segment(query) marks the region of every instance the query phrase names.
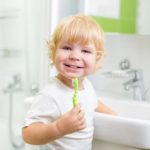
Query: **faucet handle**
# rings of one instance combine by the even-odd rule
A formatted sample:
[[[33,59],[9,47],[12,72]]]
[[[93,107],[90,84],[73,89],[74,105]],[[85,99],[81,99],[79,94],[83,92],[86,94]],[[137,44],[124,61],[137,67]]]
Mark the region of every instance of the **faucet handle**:
[[[128,59],[124,59],[119,63],[119,67],[121,70],[125,70],[130,69],[130,61]]]

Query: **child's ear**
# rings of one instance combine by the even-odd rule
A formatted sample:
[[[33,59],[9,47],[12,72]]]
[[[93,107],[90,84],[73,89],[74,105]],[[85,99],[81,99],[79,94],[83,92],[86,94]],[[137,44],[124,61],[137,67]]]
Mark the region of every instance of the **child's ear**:
[[[102,62],[104,58],[106,55],[104,51],[100,53],[99,53],[96,58],[96,67],[95,68],[96,70],[101,68],[102,64]]]
[[[100,62],[98,61],[96,61],[95,67],[93,73],[95,73],[100,67]]]
[[[96,59],[95,70],[94,68],[94,73],[99,69],[101,68],[102,64],[103,56],[98,56]]]

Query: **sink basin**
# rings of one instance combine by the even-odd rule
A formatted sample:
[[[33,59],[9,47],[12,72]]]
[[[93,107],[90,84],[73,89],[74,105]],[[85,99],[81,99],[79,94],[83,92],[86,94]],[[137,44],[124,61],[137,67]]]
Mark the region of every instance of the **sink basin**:
[[[118,113],[118,116],[113,116],[105,114],[99,113],[95,113],[94,122],[95,129],[94,134],[94,138],[100,140],[118,144],[121,144],[133,147],[145,149],[150,149],[150,103],[148,102],[142,102],[130,100],[115,100],[110,98],[106,98],[104,102],[108,105],[114,110]]]

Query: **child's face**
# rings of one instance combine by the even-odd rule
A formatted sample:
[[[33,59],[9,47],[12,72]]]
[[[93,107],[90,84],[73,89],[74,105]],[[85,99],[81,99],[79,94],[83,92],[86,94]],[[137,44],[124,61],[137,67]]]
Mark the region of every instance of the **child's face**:
[[[95,44],[82,45],[77,43],[73,44],[71,44],[61,41],[63,42],[60,42],[57,48],[54,59],[54,64],[56,68],[61,76],[70,79],[76,78],[80,78],[82,79],[86,76],[90,74],[94,71],[96,64],[96,49],[94,45]]]

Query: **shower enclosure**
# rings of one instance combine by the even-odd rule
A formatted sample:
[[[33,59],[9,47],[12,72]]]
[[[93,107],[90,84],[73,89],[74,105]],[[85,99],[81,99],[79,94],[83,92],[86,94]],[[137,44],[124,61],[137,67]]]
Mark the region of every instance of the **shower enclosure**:
[[[32,148],[24,143],[21,136],[21,128],[23,124],[23,119],[25,115],[24,98],[29,96],[33,94],[33,92],[44,85],[48,78],[48,72],[49,68],[47,56],[46,41],[49,36],[50,32],[50,26],[49,21],[51,17],[50,12],[51,4],[49,0],[41,1],[43,0],[0,0],[0,150],[13,150],[17,149],[22,150],[32,150]],[[36,7],[34,6],[36,2]]]

